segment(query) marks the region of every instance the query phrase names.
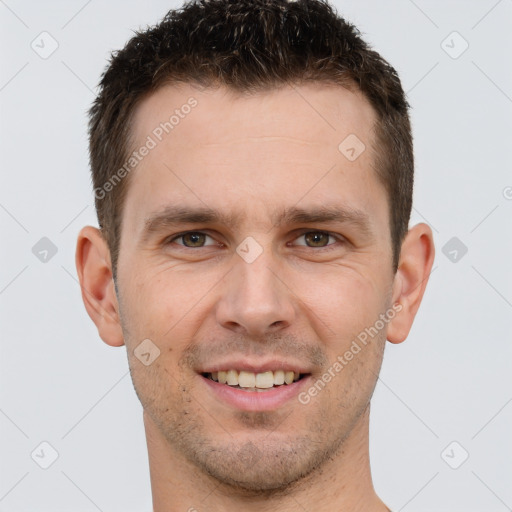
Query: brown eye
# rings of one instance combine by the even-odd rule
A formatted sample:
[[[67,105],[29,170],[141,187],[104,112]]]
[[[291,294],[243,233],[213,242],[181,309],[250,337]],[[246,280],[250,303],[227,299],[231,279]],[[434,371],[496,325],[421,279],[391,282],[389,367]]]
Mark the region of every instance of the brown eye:
[[[307,245],[311,247],[323,247],[328,245],[330,235],[326,233],[318,232],[313,232],[304,234]]]
[[[182,236],[184,244],[185,245],[189,247],[200,247],[204,244],[205,236],[204,234],[200,233],[188,233]]]
[[[296,241],[304,240],[305,243],[301,243],[299,242],[294,245],[304,246],[314,248],[321,248],[329,246],[334,244],[337,240],[335,236],[330,234],[330,233],[318,231],[313,231],[304,233],[297,238]]]
[[[198,232],[188,232],[174,238],[169,242],[175,242],[186,247],[191,248],[201,248],[208,245],[213,245],[213,243],[207,244],[205,243],[207,239],[212,239],[204,233]]]

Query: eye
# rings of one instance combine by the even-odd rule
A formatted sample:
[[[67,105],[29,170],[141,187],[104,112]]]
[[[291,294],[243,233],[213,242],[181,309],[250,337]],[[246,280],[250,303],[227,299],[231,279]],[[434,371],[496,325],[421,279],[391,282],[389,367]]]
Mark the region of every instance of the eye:
[[[174,238],[170,239],[168,243],[176,242],[179,246],[180,245],[190,248],[200,248],[209,245],[215,245],[216,243],[210,236],[204,233],[200,232],[188,232],[175,236]],[[206,239],[209,239],[213,242],[209,244],[205,243]],[[176,241],[181,240],[181,243]]]
[[[342,240],[336,236],[330,233],[321,231],[310,231],[301,234],[291,245],[295,245],[304,246],[312,248],[321,248],[328,247],[335,244],[337,241],[342,243]],[[187,248],[201,248],[218,244],[212,237],[202,232],[191,231],[172,237],[168,242],[183,246]],[[297,242],[303,239],[304,243]],[[208,239],[211,243],[206,243]]]
[[[305,241],[305,243],[298,243],[292,245],[300,245],[315,248],[321,248],[333,245],[337,241],[341,241],[336,237],[328,232],[316,231],[311,231],[301,234],[296,240],[300,240],[302,237]],[[335,242],[328,243],[331,238]]]

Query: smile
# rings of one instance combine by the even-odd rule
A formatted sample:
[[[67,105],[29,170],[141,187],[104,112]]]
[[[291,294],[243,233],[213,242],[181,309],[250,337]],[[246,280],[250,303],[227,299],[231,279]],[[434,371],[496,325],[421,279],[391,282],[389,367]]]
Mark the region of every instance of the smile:
[[[218,401],[237,410],[257,412],[262,411],[275,411],[288,404],[298,403],[298,395],[311,383],[311,374],[281,370],[252,372],[245,370],[224,370],[211,372],[202,372],[198,375],[205,387],[205,391]]]
[[[257,373],[246,371],[239,371],[231,369],[232,370],[221,371],[208,373],[204,373],[203,376],[221,384],[225,384],[234,388],[253,392],[264,391],[272,388],[291,384],[301,379],[304,376],[297,372],[281,370],[272,371],[268,371]]]

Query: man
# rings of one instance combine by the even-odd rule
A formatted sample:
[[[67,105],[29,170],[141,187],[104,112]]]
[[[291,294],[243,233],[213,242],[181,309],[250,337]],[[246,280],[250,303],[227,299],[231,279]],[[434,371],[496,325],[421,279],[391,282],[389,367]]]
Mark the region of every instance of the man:
[[[100,229],[85,226],[78,237],[76,260],[84,303],[104,342],[112,346],[126,345],[133,384],[143,407],[155,512],[184,511],[338,510],[375,512],[389,510],[373,489],[368,450],[370,401],[381,365],[386,340],[398,344],[406,339],[424,292],[435,256],[430,227],[421,223],[408,230],[413,188],[413,154],[407,102],[395,71],[362,41],[356,29],[338,16],[327,3],[315,0],[213,0],[187,4],[181,11],[170,11],[159,25],[139,33],[111,59],[90,114],[90,155]]]

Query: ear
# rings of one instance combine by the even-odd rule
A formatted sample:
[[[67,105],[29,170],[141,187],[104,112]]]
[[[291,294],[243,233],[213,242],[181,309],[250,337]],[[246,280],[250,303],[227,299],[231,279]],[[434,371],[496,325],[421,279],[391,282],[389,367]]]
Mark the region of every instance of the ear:
[[[107,244],[99,230],[91,226],[86,226],[80,232],[78,236],[75,260],[81,289],[82,298],[88,314],[95,324],[102,340],[110,346],[123,346],[124,342],[119,314],[119,308],[113,281],[110,254]]]
[[[402,308],[388,324],[387,339],[393,343],[401,343],[407,338],[425,291],[434,260],[435,252],[432,230],[427,224],[419,223],[409,230],[402,244],[399,265],[393,282],[393,304],[399,303]]]

